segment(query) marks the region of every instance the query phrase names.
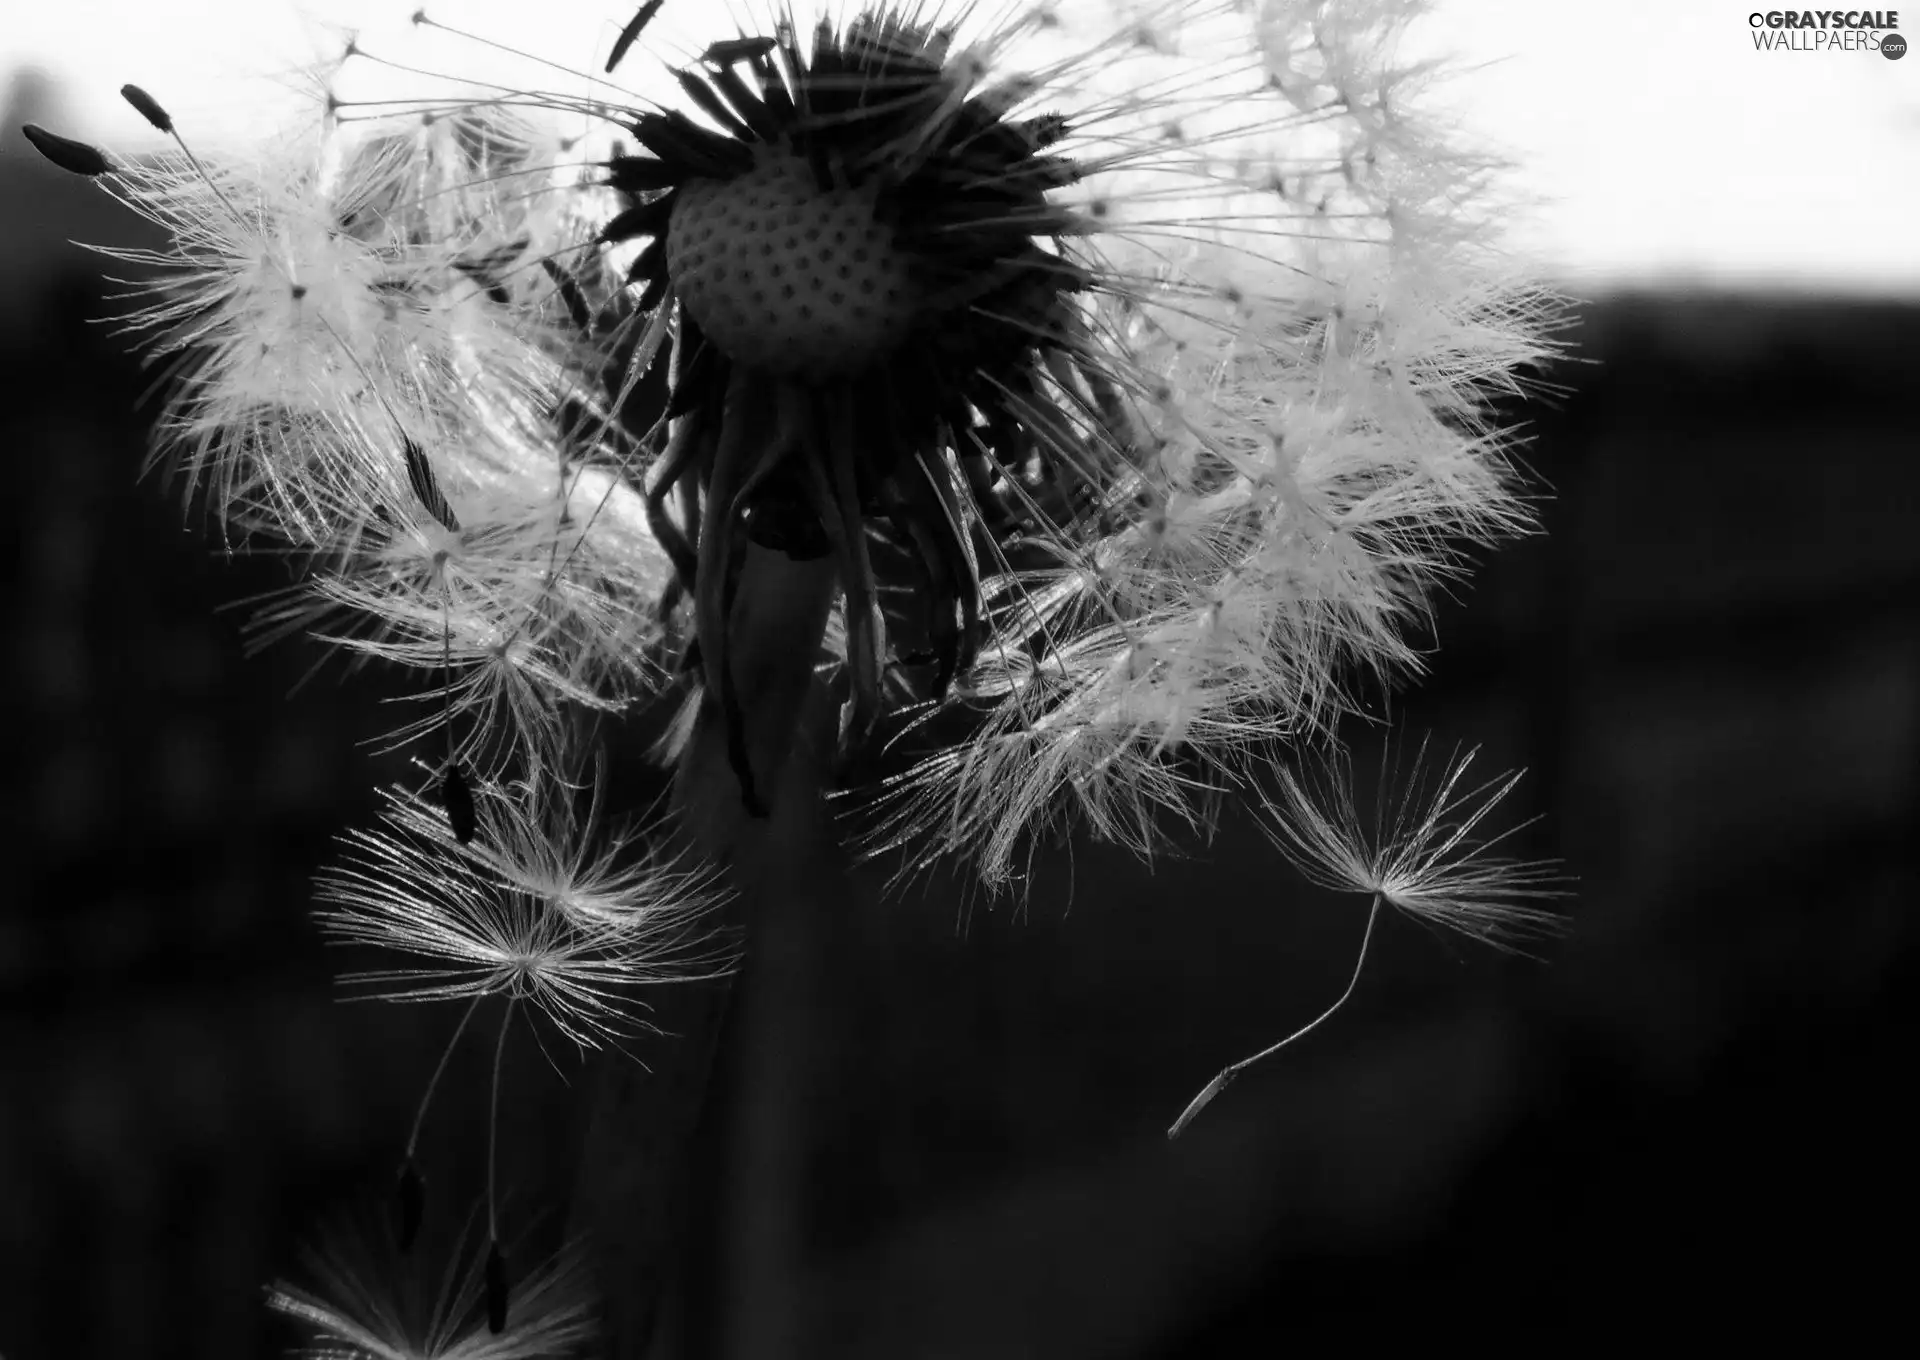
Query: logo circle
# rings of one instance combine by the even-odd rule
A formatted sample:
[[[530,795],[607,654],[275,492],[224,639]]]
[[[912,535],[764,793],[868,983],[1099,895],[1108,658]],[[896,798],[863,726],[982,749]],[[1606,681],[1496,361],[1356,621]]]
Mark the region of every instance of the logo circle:
[[[1906,54],[1907,48],[1907,40],[1898,33],[1889,33],[1880,38],[1880,49],[1884,57],[1889,60],[1898,60]]]

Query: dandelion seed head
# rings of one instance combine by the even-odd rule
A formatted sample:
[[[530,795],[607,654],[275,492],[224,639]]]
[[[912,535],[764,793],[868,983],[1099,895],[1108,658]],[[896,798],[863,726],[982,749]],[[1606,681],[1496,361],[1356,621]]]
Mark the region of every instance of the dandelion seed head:
[[[1553,305],[1501,252],[1499,160],[1463,143],[1434,95],[1443,67],[1399,55],[1412,0],[1064,0],[1059,3],[753,7],[723,23],[702,6],[656,6],[620,40],[618,85],[528,58],[543,83],[473,87],[351,48],[306,139],[205,182],[171,162],[107,179],[174,234],[167,283],[139,319],[185,355],[169,442],[243,528],[275,531],[314,552],[325,574],[282,626],[316,624],[363,656],[459,672],[437,719],[512,724],[550,748],[561,707],[613,707],[688,670],[734,736],[745,722],[730,663],[742,558],[755,551],[832,561],[838,597],[816,650],[789,658],[843,698],[842,757],[917,751],[906,768],[848,797],[886,846],[917,837],[1005,883],[1033,832],[1079,824],[1151,852],[1157,824],[1190,822],[1263,742],[1323,737],[1366,687],[1419,669],[1406,635],[1433,584],[1465,570],[1466,554],[1528,528],[1492,401],[1548,350]],[[420,82],[412,100],[340,97],[363,66]],[[425,449],[451,520],[422,501],[397,450]]]

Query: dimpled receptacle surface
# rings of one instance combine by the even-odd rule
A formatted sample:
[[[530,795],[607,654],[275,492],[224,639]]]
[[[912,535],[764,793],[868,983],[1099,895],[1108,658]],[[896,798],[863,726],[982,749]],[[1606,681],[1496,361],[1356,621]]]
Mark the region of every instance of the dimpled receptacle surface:
[[[914,320],[914,293],[905,258],[895,246],[891,229],[875,219],[873,189],[818,189],[804,159],[774,158],[731,180],[695,180],[679,189],[666,237],[667,266],[678,297],[712,342],[735,362],[783,376],[826,377],[860,372],[904,339]]]

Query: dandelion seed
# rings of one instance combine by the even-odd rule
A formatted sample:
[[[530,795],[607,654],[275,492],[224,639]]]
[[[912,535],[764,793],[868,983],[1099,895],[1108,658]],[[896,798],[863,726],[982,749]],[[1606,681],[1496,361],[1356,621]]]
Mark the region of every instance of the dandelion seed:
[[[1167,1131],[1168,1140],[1176,1139],[1209,1104],[1245,1069],[1278,1052],[1317,1028],[1345,1005],[1358,983],[1377,921],[1381,899],[1376,895],[1369,909],[1363,938],[1348,984],[1336,1001],[1313,1019],[1276,1043],[1223,1069],[1193,1098]]]
[[[504,1255],[496,1240],[490,1243],[485,1268],[485,1290],[489,1332],[497,1336],[505,1331],[508,1318],[509,1288]]]
[[[1306,879],[1330,890],[1374,896],[1419,921],[1454,930],[1498,947],[1513,948],[1556,931],[1562,918],[1539,904],[1566,896],[1564,879],[1553,862],[1522,860],[1496,851],[1529,822],[1509,827],[1491,836],[1478,835],[1485,820],[1518,784],[1525,772],[1514,772],[1474,785],[1466,779],[1478,748],[1457,754],[1435,775],[1429,774],[1424,740],[1403,779],[1392,762],[1383,763],[1381,800],[1369,827],[1356,807],[1350,759],[1336,751],[1325,757],[1314,775],[1283,766],[1276,771],[1277,793],[1262,799],[1267,818],[1261,824],[1269,839]]]
[[[478,1258],[461,1244],[435,1278],[417,1257],[405,1259],[380,1235],[352,1222],[335,1223],[303,1258],[307,1278],[302,1284],[278,1283],[268,1291],[268,1307],[303,1327],[309,1340],[296,1354],[311,1360],[561,1360],[587,1355],[596,1335],[597,1305],[579,1253],[569,1250],[522,1274],[515,1287],[511,1317],[495,1306],[505,1279],[504,1253],[495,1242]]]
[[[766,37],[745,38],[717,40],[708,46],[701,55],[701,61],[714,66],[727,66],[739,62],[751,62],[770,56],[778,46],[776,40]]]
[[[603,802],[606,781],[603,767],[596,770],[583,810],[577,785],[562,767],[545,767],[510,785],[486,804],[486,836],[466,853],[473,870],[507,890],[546,901],[562,916],[586,930],[613,930],[665,949],[672,935],[706,919],[726,899],[726,891],[715,871],[656,827],[609,824]],[[687,961],[689,967],[708,966],[724,955],[696,951]]]
[[[1329,755],[1316,779],[1282,766],[1277,773],[1278,793],[1263,800],[1267,817],[1261,829],[1303,877],[1323,888],[1370,897],[1365,930],[1348,986],[1332,1005],[1286,1038],[1222,1070],[1193,1099],[1167,1132],[1175,1139],[1239,1073],[1310,1033],[1345,1005],[1358,982],[1382,906],[1392,906],[1418,920],[1456,930],[1503,948],[1552,932],[1561,919],[1536,903],[1565,896],[1563,877],[1552,862],[1522,860],[1489,852],[1527,823],[1478,840],[1474,833],[1523,776],[1516,772],[1467,789],[1462,786],[1477,749],[1455,757],[1432,783],[1422,776],[1427,747],[1424,741],[1397,798],[1385,792],[1371,829],[1363,825],[1353,793],[1351,762],[1342,752]]]
[[[433,473],[432,468],[419,444],[410,438],[403,437],[403,450],[408,478],[415,495],[434,520],[450,533],[459,534],[460,526]]]
[[[442,779],[442,799],[450,830],[458,844],[467,845],[473,841],[477,828],[477,819],[472,790],[463,765],[456,759],[450,758]]]
[[[174,131],[172,119],[157,101],[141,87],[133,84],[126,84],[121,87],[121,94],[157,131],[171,135]]]
[[[582,820],[573,813],[569,781],[544,770],[517,787],[459,785],[468,800],[459,814],[442,818],[418,795],[391,793],[385,830],[350,836],[353,856],[322,876],[318,890],[322,928],[337,942],[393,946],[446,966],[402,968],[348,975],[346,982],[394,1000],[470,998],[420,1100],[402,1159],[396,1191],[402,1250],[411,1247],[424,1213],[424,1187],[414,1162],[424,1122],[450,1058],[484,998],[503,995],[507,1000],[494,1053],[489,1109],[486,1198],[489,1239],[498,1246],[496,1175],[498,1112],[507,1034],[517,1005],[526,1001],[581,1048],[619,1039],[636,1028],[634,989],[645,984],[710,976],[727,962],[721,942],[702,938],[696,930],[719,896],[705,875],[678,869],[652,852],[633,863],[620,863],[633,832],[616,832],[601,846],[597,801]],[[488,1266],[489,1317],[505,1318],[505,1266]]]
[[[96,178],[113,172],[113,166],[102,151],[92,145],[54,133],[35,124],[29,123],[22,126],[22,133],[42,156],[59,168],[73,174],[89,178]]]
[[[533,848],[566,819],[541,807],[547,791],[483,783],[474,788],[477,835],[463,843],[439,811],[413,793],[391,791],[382,828],[348,833],[346,860],[322,873],[317,884],[318,918],[330,940],[399,950],[422,958],[419,965],[350,974],[342,980],[366,997],[411,1001],[501,996],[530,1006],[581,1048],[618,1039],[642,1023],[632,1014],[638,988],[714,976],[726,968],[725,942],[708,939],[700,927],[720,896],[707,880],[646,857],[630,868],[614,862],[629,840],[617,835],[606,852],[570,845],[540,854]]]
[[[604,72],[610,75],[625,57],[634,43],[661,9],[664,0],[645,0],[617,37],[605,65]]]
[[[393,734],[396,745],[444,728],[451,751],[474,752],[451,736],[461,719],[473,733],[502,733],[539,759],[552,760],[562,741],[563,712],[572,707],[613,711],[660,679],[661,669],[647,643],[658,630],[653,602],[664,563],[637,517],[622,529],[620,515],[640,515],[638,498],[597,469],[577,468],[566,474],[564,496],[528,485],[444,490],[445,510],[460,526],[453,532],[417,497],[365,533],[351,557],[290,593],[255,621],[262,638],[307,633],[353,654],[435,674],[439,684],[424,696],[435,710]]]

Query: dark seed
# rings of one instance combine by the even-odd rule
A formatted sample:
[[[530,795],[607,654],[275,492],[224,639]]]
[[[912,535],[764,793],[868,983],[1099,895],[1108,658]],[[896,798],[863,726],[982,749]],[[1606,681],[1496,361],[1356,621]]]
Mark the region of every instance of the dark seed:
[[[489,1331],[496,1336],[505,1330],[507,1320],[509,1292],[505,1260],[497,1242],[490,1244],[485,1269],[485,1288]]]
[[[616,39],[605,67],[605,72],[610,74],[624,57],[645,28],[659,12],[665,0],[647,0],[623,29]]]
[[[155,99],[140,87],[131,83],[121,86],[120,94],[154,127],[164,134],[172,134],[174,129],[171,117]]]
[[[557,292],[575,327],[584,334],[591,333],[592,313],[584,293],[575,278],[552,259],[542,259],[541,264],[549,279],[555,283]]]
[[[724,65],[739,61],[752,61],[770,54],[777,45],[774,39],[766,37],[743,37],[737,39],[717,41],[709,46],[702,55],[702,61],[714,65]]]
[[[51,163],[70,173],[87,177],[97,177],[111,172],[112,167],[103,152],[90,144],[53,133],[33,123],[22,125],[23,136]]]
[[[626,156],[615,156],[608,163],[610,174],[609,185],[622,193],[639,193],[673,188],[683,175],[678,168],[653,158]]]
[[[403,449],[409,480],[414,493],[433,518],[450,532],[459,533],[459,524],[450,505],[444,495],[422,448],[411,437],[403,435]]]
[[[403,1253],[410,1252],[417,1239],[424,1212],[424,1179],[410,1157],[401,1166],[396,1191],[398,1249]]]
[[[459,843],[464,845],[472,843],[477,830],[477,814],[471,787],[461,762],[455,760],[448,767],[442,781],[442,796],[450,827]]]
[[[517,260],[528,244],[524,237],[504,246],[477,256],[454,259],[454,267],[484,289],[486,296],[497,305],[504,306],[511,305],[511,296],[502,281],[504,274]]]

